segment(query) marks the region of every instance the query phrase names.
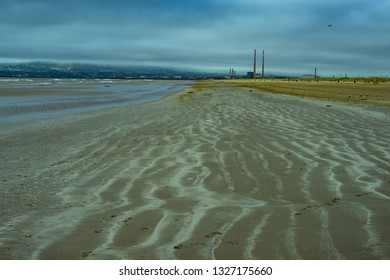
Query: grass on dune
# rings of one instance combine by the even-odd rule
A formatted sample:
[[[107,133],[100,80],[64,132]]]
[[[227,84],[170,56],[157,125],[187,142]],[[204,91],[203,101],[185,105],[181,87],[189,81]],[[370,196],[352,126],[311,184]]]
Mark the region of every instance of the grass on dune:
[[[390,106],[390,79],[372,77],[374,78],[345,78],[341,79],[331,78],[309,79],[259,79],[255,80],[251,79],[215,80],[211,80],[201,81],[193,85],[193,89],[205,89],[227,87],[243,87],[256,89],[278,94],[285,94],[303,97],[352,103],[366,104],[386,106]]]

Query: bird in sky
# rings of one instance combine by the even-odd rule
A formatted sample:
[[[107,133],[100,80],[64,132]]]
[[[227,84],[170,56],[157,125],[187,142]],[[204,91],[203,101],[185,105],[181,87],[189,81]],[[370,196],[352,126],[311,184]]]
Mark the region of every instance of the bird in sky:
[[[328,24],[328,27],[332,27],[332,24]]]

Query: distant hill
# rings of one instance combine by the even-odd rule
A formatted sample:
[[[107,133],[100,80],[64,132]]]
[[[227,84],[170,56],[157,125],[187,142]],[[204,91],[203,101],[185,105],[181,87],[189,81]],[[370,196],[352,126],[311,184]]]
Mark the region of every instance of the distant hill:
[[[176,79],[190,79],[203,78],[211,76],[215,76],[215,74],[205,73],[189,72],[169,69],[161,67],[129,66],[113,66],[88,64],[64,63],[30,62],[32,63],[0,64],[0,77],[14,77],[37,78],[143,78]]]

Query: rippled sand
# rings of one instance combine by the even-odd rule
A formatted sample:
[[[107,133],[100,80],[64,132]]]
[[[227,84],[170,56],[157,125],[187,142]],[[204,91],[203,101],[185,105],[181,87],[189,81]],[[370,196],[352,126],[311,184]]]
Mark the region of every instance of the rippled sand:
[[[390,259],[390,121],[388,108],[351,105],[304,99],[239,88],[190,89],[157,102],[66,117],[16,131],[0,138],[1,152],[0,259]]]

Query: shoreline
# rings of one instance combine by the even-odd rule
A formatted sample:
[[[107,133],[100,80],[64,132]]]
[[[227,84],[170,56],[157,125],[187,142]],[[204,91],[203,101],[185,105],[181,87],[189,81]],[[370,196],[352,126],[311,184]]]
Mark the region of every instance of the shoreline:
[[[154,102],[79,114],[50,121],[44,125],[0,136],[1,177],[0,234],[0,259],[390,259],[389,190],[390,152],[388,146],[389,115],[386,108],[337,103],[308,99],[272,94],[252,89],[221,86],[209,88],[198,88],[194,86]]]

